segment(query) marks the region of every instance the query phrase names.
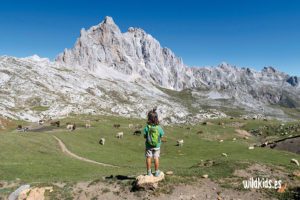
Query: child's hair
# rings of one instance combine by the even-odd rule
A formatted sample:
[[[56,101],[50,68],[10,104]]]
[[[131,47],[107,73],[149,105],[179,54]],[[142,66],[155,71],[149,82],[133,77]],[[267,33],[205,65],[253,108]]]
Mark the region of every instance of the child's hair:
[[[146,122],[150,125],[159,125],[159,122],[157,112],[155,110],[151,110],[150,112],[149,110],[148,117],[148,122]]]

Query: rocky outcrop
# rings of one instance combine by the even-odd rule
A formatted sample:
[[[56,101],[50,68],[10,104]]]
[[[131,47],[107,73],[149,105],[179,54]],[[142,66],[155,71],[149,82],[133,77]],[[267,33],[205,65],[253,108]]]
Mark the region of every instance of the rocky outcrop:
[[[158,187],[158,183],[163,180],[164,180],[165,176],[163,172],[162,171],[158,177],[153,176],[143,175],[138,176],[133,184],[133,186],[132,190],[134,191],[139,190],[154,190]]]

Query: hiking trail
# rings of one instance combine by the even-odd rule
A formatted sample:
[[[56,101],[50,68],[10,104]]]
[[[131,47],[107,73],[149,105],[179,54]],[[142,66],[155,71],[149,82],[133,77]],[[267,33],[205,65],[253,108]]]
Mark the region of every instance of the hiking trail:
[[[113,165],[100,162],[99,162],[92,160],[79,156],[75,154],[69,150],[67,148],[65,145],[58,137],[54,136],[53,136],[58,142],[60,147],[62,151],[62,152],[69,156],[77,159],[82,161],[91,163],[96,164],[107,167],[120,167],[118,166]]]

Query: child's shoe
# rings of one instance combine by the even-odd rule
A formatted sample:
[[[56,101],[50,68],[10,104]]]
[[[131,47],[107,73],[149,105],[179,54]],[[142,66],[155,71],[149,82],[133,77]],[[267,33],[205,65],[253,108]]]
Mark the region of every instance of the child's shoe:
[[[147,175],[149,176],[153,176],[151,170],[148,170]]]
[[[159,176],[161,172],[158,170],[156,171],[155,172],[155,177],[158,177]]]

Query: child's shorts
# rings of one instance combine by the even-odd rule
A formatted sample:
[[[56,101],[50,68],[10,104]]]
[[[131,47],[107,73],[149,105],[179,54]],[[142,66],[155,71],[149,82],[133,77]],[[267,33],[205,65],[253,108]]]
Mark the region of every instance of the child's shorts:
[[[149,148],[151,149],[146,149],[145,152],[145,157],[150,158],[148,157],[153,158],[159,158],[160,156],[160,148]]]

